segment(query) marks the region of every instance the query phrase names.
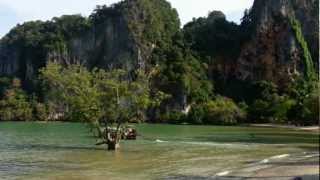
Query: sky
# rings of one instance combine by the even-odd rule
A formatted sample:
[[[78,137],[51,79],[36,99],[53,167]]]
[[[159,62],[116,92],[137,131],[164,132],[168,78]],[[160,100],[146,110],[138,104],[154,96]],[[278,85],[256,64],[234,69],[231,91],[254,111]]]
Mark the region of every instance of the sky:
[[[90,15],[92,11],[96,6],[105,4],[110,5],[121,0],[0,0],[0,38],[4,36],[12,28],[19,23],[21,24],[26,21],[37,20],[49,20],[53,17],[72,14],[81,14],[85,16]],[[203,17],[213,10],[219,10],[225,13],[228,20],[239,23],[245,9],[251,7],[253,3],[253,0],[168,0],[178,11],[182,24],[184,24],[192,20],[193,17]]]

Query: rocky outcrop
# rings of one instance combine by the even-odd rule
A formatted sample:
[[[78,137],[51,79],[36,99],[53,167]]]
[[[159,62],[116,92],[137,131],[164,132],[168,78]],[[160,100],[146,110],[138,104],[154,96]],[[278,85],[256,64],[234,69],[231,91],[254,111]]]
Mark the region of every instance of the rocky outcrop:
[[[0,41],[0,76],[17,76],[24,81],[31,81],[36,78],[39,68],[44,67],[48,61],[55,61],[64,64],[76,63],[85,65],[89,68],[97,67],[105,69],[117,67],[123,67],[129,70],[140,68],[144,69],[148,67],[150,58],[154,48],[162,45],[162,43],[169,43],[173,36],[179,29],[179,20],[178,15],[175,9],[171,8],[170,4],[164,0],[126,0],[108,7],[106,6],[100,6],[93,12],[89,18],[77,17],[69,17],[75,19],[77,24],[81,20],[79,27],[72,29],[63,29],[65,26],[58,23],[64,18],[55,18],[51,21],[45,22],[36,21],[23,24],[16,27],[5,37]],[[68,31],[75,31],[85,23],[90,24],[79,33],[68,33]],[[72,28],[73,22],[65,22],[68,26],[70,23]]]
[[[295,31],[290,21],[294,19],[301,24],[301,29],[305,40],[312,55],[314,63],[316,64],[318,60],[319,47],[318,43],[319,37],[319,27],[318,0],[256,0],[252,8],[250,15],[252,19],[253,28],[253,32],[248,41],[243,45],[240,56],[237,61],[238,65],[236,72],[238,77],[243,80],[253,81],[256,80],[266,80],[271,81],[283,87],[286,86],[295,75],[304,74],[306,70],[303,48],[297,39]]]

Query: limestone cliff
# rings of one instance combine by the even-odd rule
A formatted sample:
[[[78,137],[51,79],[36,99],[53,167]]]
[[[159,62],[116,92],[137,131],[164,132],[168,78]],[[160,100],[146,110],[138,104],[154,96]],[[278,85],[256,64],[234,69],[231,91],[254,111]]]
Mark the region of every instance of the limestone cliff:
[[[266,80],[271,81],[281,86],[284,86],[288,84],[294,75],[303,75],[307,70],[306,59],[305,58],[307,51],[311,52],[313,64],[318,64],[319,48],[318,42],[319,38],[319,25],[318,0],[255,0],[254,4],[250,13],[252,33],[248,41],[242,46],[240,56],[237,61],[236,75],[241,79],[250,81],[257,80]],[[291,21],[298,22],[301,26],[301,32],[303,33],[303,37],[297,37],[297,31]],[[303,45],[299,42],[299,38],[304,39],[307,43],[307,47],[302,47]]]
[[[179,29],[179,19],[176,10],[172,8],[170,4],[164,0],[126,0],[108,7],[99,5],[89,18],[77,16],[64,16],[45,22],[38,21],[25,23],[14,28],[0,41],[0,75],[17,76],[26,82],[30,82],[34,80],[39,69],[44,66],[48,61],[56,61],[63,64],[76,63],[83,64],[90,68],[98,67],[101,68],[124,67],[128,69],[147,68],[151,54],[154,48],[170,43],[171,38]]]

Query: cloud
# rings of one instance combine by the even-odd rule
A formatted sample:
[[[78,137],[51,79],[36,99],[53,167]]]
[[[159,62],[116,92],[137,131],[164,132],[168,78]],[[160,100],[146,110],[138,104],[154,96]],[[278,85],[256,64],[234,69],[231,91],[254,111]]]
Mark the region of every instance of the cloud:
[[[22,23],[26,21],[35,20],[48,20],[53,17],[60,16],[64,14],[81,14],[87,17],[92,11],[96,5],[107,4],[109,5],[120,0],[0,0],[0,37],[2,36],[18,23]],[[221,10],[226,14],[228,19],[233,21],[238,22],[242,15],[245,8],[249,8],[253,4],[253,0],[237,0],[235,1],[225,0],[169,0],[173,6],[178,10],[183,25],[194,17],[206,16],[210,10]]]

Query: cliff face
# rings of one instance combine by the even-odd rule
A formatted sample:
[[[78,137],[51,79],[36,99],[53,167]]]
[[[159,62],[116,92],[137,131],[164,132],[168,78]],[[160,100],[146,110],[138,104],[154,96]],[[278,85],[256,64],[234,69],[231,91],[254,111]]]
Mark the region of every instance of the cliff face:
[[[97,67],[102,68],[106,68],[118,66],[124,66],[127,62],[130,69],[137,67],[138,54],[137,53],[139,47],[137,43],[132,39],[132,32],[129,31],[127,23],[123,16],[120,13],[119,15],[105,19],[101,22],[91,27],[88,31],[84,33],[80,36],[73,37],[67,41],[65,49],[60,49],[49,52],[46,61],[56,61],[67,64],[72,63],[79,63],[85,65],[90,68]]]
[[[13,74],[13,73],[18,71],[18,64],[17,60],[18,58],[16,53],[13,52],[15,52],[14,48],[6,47],[0,40],[0,74],[2,75]]]
[[[39,44],[30,46],[24,42],[25,37],[29,33],[25,33],[19,40],[14,42],[6,41],[3,42],[0,48],[0,75],[13,76],[17,76],[23,80],[26,84],[30,84],[36,77],[38,70],[42,67],[44,67],[47,62],[52,61],[64,64],[68,64],[75,63],[82,64],[90,68],[93,67],[107,68],[113,66],[123,66],[127,64],[131,69],[137,66],[138,54],[138,46],[132,39],[126,23],[121,15],[107,19],[100,24],[92,27],[81,35],[58,41],[59,45],[55,45],[56,42],[52,42],[53,48],[46,48],[47,44],[40,41]]]
[[[237,61],[238,63],[236,74],[240,79],[252,81],[255,80],[266,80],[271,81],[281,86],[286,86],[295,74],[304,74],[306,70],[305,56],[303,47],[296,34],[297,29],[293,28],[292,20],[300,23],[303,37],[307,43],[308,49],[311,53],[314,65],[318,63],[319,45],[318,46],[319,34],[318,8],[319,0],[256,0],[253,6],[250,14],[253,27],[253,32],[248,41],[242,46],[241,54]]]
[[[66,16],[59,18],[55,18],[51,21],[45,22],[29,22],[18,26],[12,30],[0,41],[0,75],[13,76],[17,76],[23,80],[29,82],[34,80],[39,69],[44,66],[50,61],[55,61],[64,64],[77,63],[82,64],[90,68],[98,67],[106,69],[116,67],[124,67],[130,70],[140,68],[148,68],[150,57],[154,48],[161,46],[165,43],[170,43],[171,38],[179,29],[179,21],[177,12],[164,0],[126,0],[108,7],[99,5],[89,18]],[[71,33],[67,31],[74,31],[77,33]],[[74,24],[79,24],[76,28]]]

